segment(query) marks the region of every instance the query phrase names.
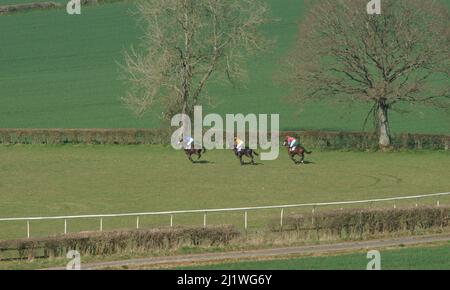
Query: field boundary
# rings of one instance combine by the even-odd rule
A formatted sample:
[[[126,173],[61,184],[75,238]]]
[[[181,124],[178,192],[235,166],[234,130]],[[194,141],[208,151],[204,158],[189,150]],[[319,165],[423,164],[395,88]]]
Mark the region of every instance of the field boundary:
[[[53,145],[76,144],[103,145],[139,145],[143,144],[170,145],[172,131],[168,129],[121,128],[113,129],[100,129],[96,128],[86,129],[64,129],[58,128],[40,129],[36,128],[32,129],[20,128],[0,128],[0,144],[8,145],[21,144],[49,144]],[[282,131],[278,132],[281,140],[284,136],[289,135],[298,137],[302,144],[308,148],[336,150],[344,149],[351,150],[377,150],[379,147],[377,134],[369,132],[324,131],[314,131],[297,130],[293,131]],[[449,150],[450,146],[450,135],[440,135],[400,133],[392,135],[392,148],[396,149],[425,150]],[[232,132],[222,132],[224,138]],[[255,133],[247,132],[247,135]]]
[[[34,2],[32,0],[28,3],[24,3],[12,4],[0,5],[0,16],[3,15],[23,12],[27,11],[44,10],[57,9],[61,9],[65,8],[69,0],[67,0],[64,4],[50,0],[46,2]],[[81,5],[100,5],[106,3],[129,2],[133,0],[81,0]]]
[[[98,262],[83,264],[81,268],[85,270],[125,267],[137,268],[142,267],[166,267],[170,268],[175,266],[196,263],[219,263],[232,260],[239,260],[243,261],[248,260],[271,259],[283,259],[297,257],[301,257],[313,254],[347,253],[372,249],[383,249],[388,248],[421,245],[450,241],[450,234],[440,234],[442,235],[417,236],[389,239],[378,239],[374,240],[327,244],[313,245],[308,245],[296,247],[275,248],[241,251],[180,255],[123,260],[119,261]],[[64,267],[51,267],[46,270],[62,270],[67,269]]]
[[[173,227],[173,216],[179,214],[184,214],[203,213],[203,227],[207,226],[207,213],[234,212],[242,212],[244,215],[244,227],[247,231],[248,225],[248,212],[251,211],[273,209],[280,209],[280,226],[283,226],[284,214],[284,210],[292,208],[298,208],[311,207],[313,214],[318,207],[331,206],[337,206],[365,204],[394,201],[394,208],[396,208],[395,201],[412,200],[416,199],[416,206],[418,206],[418,199],[437,198],[444,196],[450,196],[450,192],[443,193],[439,193],[420,195],[386,198],[370,199],[366,200],[346,201],[328,202],[310,203],[283,205],[247,207],[230,208],[208,209],[185,210],[169,211],[144,212],[134,213],[104,214],[78,215],[59,216],[39,217],[27,217],[5,218],[0,218],[0,222],[17,221],[26,221],[27,225],[27,238],[30,238],[30,221],[59,220],[64,220],[64,234],[67,234],[67,220],[80,219],[87,219],[98,218],[100,223],[99,231],[103,232],[103,218],[120,217],[136,217],[136,229],[139,229],[139,218],[145,216],[158,216],[165,215],[170,216],[170,226]],[[435,205],[440,206],[440,201],[438,198]]]

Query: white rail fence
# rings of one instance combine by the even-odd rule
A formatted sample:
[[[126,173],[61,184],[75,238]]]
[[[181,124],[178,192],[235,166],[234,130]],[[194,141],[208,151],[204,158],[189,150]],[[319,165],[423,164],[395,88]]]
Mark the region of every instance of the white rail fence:
[[[338,206],[364,204],[371,204],[385,202],[394,202],[394,208],[398,207],[395,202],[407,200],[416,200],[415,206],[417,207],[421,199],[436,198],[436,205],[440,207],[440,201],[439,197],[450,196],[450,192],[443,193],[439,193],[423,195],[373,199],[352,201],[329,202],[317,203],[311,203],[284,205],[233,208],[211,209],[185,210],[171,211],[149,212],[132,213],[112,214],[77,215],[67,216],[35,217],[4,218],[0,218],[0,222],[26,221],[26,228],[27,238],[30,238],[30,221],[60,220],[64,220],[64,234],[67,234],[67,221],[77,219],[86,219],[99,218],[99,230],[103,231],[103,218],[122,217],[136,217],[136,229],[139,229],[140,223],[139,218],[145,216],[159,216],[163,215],[170,216],[170,225],[172,228],[174,224],[173,221],[174,215],[181,214],[203,213],[203,226],[206,227],[207,223],[207,213],[240,212],[244,213],[244,227],[247,231],[248,225],[248,212],[251,211],[275,209],[280,209],[280,226],[283,226],[283,217],[285,209],[311,207],[313,214],[318,207],[331,206]]]

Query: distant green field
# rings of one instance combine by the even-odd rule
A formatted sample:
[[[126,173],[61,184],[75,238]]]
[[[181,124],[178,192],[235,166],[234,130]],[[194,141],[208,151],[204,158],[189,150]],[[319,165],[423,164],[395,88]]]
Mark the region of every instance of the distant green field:
[[[12,14],[0,17],[0,127],[16,127],[37,128],[50,127],[77,128],[158,127],[160,112],[155,110],[142,119],[137,119],[121,103],[119,99],[127,89],[121,80],[117,62],[121,62],[123,50],[138,42],[141,33],[130,13],[134,6],[130,2],[83,7],[82,16],[69,16],[63,9]],[[270,0],[274,17],[280,20],[264,29],[267,34],[277,38],[277,46],[273,53],[249,60],[250,81],[245,89],[232,88],[231,86],[211,87],[209,93],[216,99],[216,108],[208,107],[204,112],[231,113],[280,113],[281,129],[318,129],[359,131],[369,105],[353,104],[353,112],[324,104],[313,104],[300,108],[284,102],[282,98],[288,94],[288,90],[274,85],[272,80],[280,59],[291,46],[295,39],[299,21],[304,10],[302,0]],[[394,132],[404,132],[450,133],[450,115],[423,108],[415,108],[411,113],[403,115],[394,113],[391,118]],[[4,0],[0,3],[18,3],[26,0]]]
[[[200,269],[213,270],[365,270],[369,261],[366,256],[368,252],[358,252],[358,253],[327,256],[294,258],[279,260],[257,261],[248,261],[231,263],[179,268],[177,269],[190,270]],[[444,245],[429,247],[416,247],[400,249],[381,250],[381,266],[382,270],[450,270],[450,242]]]
[[[353,200],[444,192],[448,192],[450,188],[450,152],[411,152],[389,153],[339,152],[315,152],[306,159],[314,163],[298,166],[294,165],[285,154],[281,154],[278,160],[255,166],[240,166],[238,161],[230,150],[218,150],[205,153],[205,159],[208,163],[192,165],[182,153],[171,148],[155,146],[0,146],[0,217],[43,216],[136,212],[274,205],[299,203]],[[61,233],[63,228],[62,221],[31,222],[31,236]],[[254,228],[279,219],[279,210],[249,212],[249,227]],[[26,234],[24,222],[0,222],[0,239],[22,237]],[[208,224],[236,223],[239,227],[243,227],[243,213],[208,214]],[[104,229],[135,227],[135,218],[112,218],[104,220]],[[69,221],[68,231],[98,230],[98,219],[81,221]],[[174,224],[203,225],[203,214],[175,215]],[[170,217],[141,217],[141,226],[168,226]],[[413,206],[416,201],[412,200],[398,205]],[[378,206],[394,207],[392,201]],[[425,204],[435,204],[437,199],[429,199]],[[450,204],[450,199],[441,199],[441,204]],[[296,211],[287,210],[286,215]]]

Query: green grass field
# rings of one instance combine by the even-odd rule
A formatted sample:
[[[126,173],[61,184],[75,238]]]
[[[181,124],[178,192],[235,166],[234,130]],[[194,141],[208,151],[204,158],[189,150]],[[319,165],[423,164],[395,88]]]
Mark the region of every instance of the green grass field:
[[[120,79],[120,72],[117,63],[122,61],[122,51],[137,43],[141,33],[130,13],[133,8],[133,3],[117,3],[83,7],[82,16],[68,16],[64,9],[31,12],[0,16],[0,127],[10,127],[42,128],[46,127],[77,128],[158,127],[160,112],[155,110],[142,119],[136,119],[131,112],[122,105],[119,99],[127,89]],[[205,112],[230,113],[280,113],[281,129],[295,129],[360,130],[369,105],[353,104],[352,112],[341,107],[319,104],[311,104],[301,108],[284,102],[282,98],[288,94],[287,89],[275,86],[272,81],[280,57],[286,54],[295,39],[299,21],[304,10],[302,0],[270,0],[273,16],[280,20],[264,29],[267,34],[277,39],[277,47],[272,53],[249,60],[250,80],[246,89],[236,89],[229,86],[211,87],[209,93],[216,99],[216,107],[205,108]],[[450,115],[419,107],[404,115],[393,113],[391,119],[394,132],[450,133]],[[4,4],[22,2],[26,0],[2,0]]]
[[[276,205],[299,203],[354,200],[442,192],[447,192],[450,187],[450,152],[408,152],[386,153],[340,152],[315,152],[307,158],[312,164],[295,166],[282,151],[279,159],[256,166],[241,166],[231,151],[219,150],[207,152],[204,159],[211,163],[192,165],[182,153],[169,147],[149,146],[0,146],[0,217],[6,217],[96,214],[253,206]],[[0,226],[0,239],[22,237],[26,234],[24,222],[2,222]],[[32,236],[59,233],[63,230],[62,221],[32,222]],[[249,212],[249,227],[257,227],[279,218],[279,211],[268,211]],[[207,222],[213,224],[234,223],[242,227],[243,213],[209,214]],[[115,228],[129,228],[135,225],[135,218],[111,218],[104,221],[105,230]],[[98,230],[98,220],[69,221],[69,231]],[[203,214],[174,216],[174,224],[203,224]],[[140,219],[142,226],[168,226],[169,216]],[[429,199],[426,204],[436,203],[436,199]],[[403,205],[413,205],[416,201],[409,201]],[[379,205],[392,207],[393,203]],[[440,200],[444,204],[450,201]]]
[[[293,258],[289,259],[258,261],[249,261],[208,265],[178,268],[178,269],[189,270],[203,269],[210,270],[365,270],[369,261],[366,256],[368,252],[357,252],[357,253],[326,256]],[[423,247],[416,247],[400,249],[389,249],[380,251],[381,257],[381,270],[450,270],[450,242],[444,245]]]

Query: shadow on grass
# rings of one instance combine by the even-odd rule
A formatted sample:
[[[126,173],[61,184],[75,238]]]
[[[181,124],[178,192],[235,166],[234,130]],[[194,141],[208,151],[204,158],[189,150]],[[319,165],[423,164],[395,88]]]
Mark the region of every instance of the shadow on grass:
[[[194,164],[213,164],[215,163],[207,160],[197,160],[192,162]]]
[[[256,162],[252,164],[251,162],[245,162],[241,165],[244,166],[254,166],[265,165],[262,163]]]

